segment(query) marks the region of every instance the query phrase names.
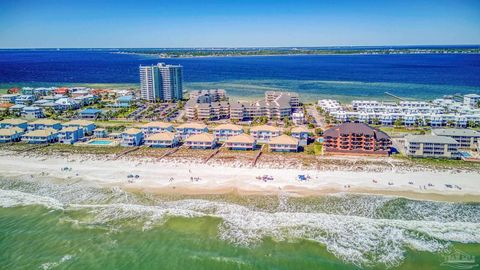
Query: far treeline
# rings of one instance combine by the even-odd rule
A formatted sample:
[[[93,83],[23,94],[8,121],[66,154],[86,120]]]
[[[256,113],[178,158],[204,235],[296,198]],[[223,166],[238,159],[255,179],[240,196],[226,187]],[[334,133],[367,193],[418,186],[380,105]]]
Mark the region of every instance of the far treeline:
[[[230,48],[220,49],[222,48],[214,49],[121,49],[116,53],[151,55],[157,55],[164,58],[185,57],[229,56],[246,56],[279,55],[329,55],[340,54],[344,55],[353,54],[480,54],[480,46],[476,47],[453,47],[415,48],[406,47],[402,48],[389,48],[385,47],[379,48],[244,48],[234,49]]]

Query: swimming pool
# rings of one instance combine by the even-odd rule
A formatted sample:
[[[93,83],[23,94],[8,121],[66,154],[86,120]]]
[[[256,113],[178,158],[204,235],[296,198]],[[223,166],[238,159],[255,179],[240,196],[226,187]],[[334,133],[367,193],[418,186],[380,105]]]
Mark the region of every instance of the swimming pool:
[[[93,140],[87,143],[89,145],[110,145],[114,143],[114,141],[110,140]]]

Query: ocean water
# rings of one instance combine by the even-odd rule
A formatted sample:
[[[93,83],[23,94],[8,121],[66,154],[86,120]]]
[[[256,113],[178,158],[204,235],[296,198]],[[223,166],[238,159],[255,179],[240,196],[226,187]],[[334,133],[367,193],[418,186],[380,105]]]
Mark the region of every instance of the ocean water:
[[[208,87],[221,87],[229,91],[233,96],[250,98],[261,96],[265,90],[273,89],[297,91],[307,100],[313,100],[322,97],[331,97],[347,100],[354,98],[389,98],[383,93],[388,92],[404,97],[415,99],[431,99],[444,95],[474,93],[480,93],[480,55],[475,54],[353,55],[279,56],[179,58],[164,59],[136,55],[118,54],[108,50],[0,50],[0,83],[5,86],[22,85],[56,85],[70,83],[117,83],[139,84],[138,66],[163,62],[183,65],[186,89],[200,89]]]
[[[478,265],[480,258],[480,203],[455,203],[411,200],[403,198],[347,194],[302,198],[289,197],[287,194],[269,197],[226,195],[189,197],[131,193],[116,187],[89,186],[85,182],[59,179],[25,179],[0,179],[0,259],[3,269],[451,269],[449,256],[458,252],[472,256]]]

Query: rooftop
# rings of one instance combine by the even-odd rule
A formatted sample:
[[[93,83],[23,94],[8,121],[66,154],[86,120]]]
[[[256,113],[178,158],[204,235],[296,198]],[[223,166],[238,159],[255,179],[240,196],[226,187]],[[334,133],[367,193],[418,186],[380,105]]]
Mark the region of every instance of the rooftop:
[[[27,121],[26,120],[11,118],[9,119],[5,119],[1,121],[0,122],[1,124],[5,124],[16,125],[27,123]]]
[[[29,124],[38,125],[53,125],[60,124],[61,122],[56,120],[50,119],[41,119],[34,121]]]
[[[458,142],[452,138],[450,137],[443,136],[427,135],[409,135],[405,137],[405,140],[410,143],[429,143],[448,144],[458,144]]]
[[[298,145],[299,143],[298,139],[292,137],[284,134],[279,136],[271,138],[269,144],[283,144]]]
[[[39,137],[46,137],[53,134],[57,134],[58,132],[57,130],[49,128],[42,130],[36,130],[25,133],[24,136],[29,137],[34,137],[32,136]]]
[[[163,122],[157,121],[153,121],[155,122],[150,122],[143,125],[141,126],[144,127],[155,127],[164,128],[168,128],[174,126],[170,123]]]
[[[255,143],[255,139],[250,135],[242,133],[242,134],[237,135],[229,137],[226,141],[226,143]]]
[[[0,136],[9,136],[19,133],[23,133],[23,129],[15,127],[11,127],[13,128],[4,129],[0,129]]]
[[[480,137],[480,132],[474,131],[476,130],[466,129],[432,129],[432,133],[433,135],[442,136],[465,136]]]
[[[166,141],[170,141],[174,140],[175,136],[175,133],[171,132],[164,132],[160,133],[156,133],[151,135],[146,138],[146,140],[153,140]]]
[[[203,129],[207,128],[207,125],[206,125],[202,123],[184,123],[186,124],[182,124],[176,128],[179,129],[183,129],[187,128],[188,130],[188,128],[195,129]]]
[[[280,129],[276,127],[267,125],[262,125],[258,126],[255,126],[250,129],[250,131],[262,131],[279,132],[280,130]]]
[[[239,125],[231,124],[221,124],[213,128],[213,130],[233,130],[238,131],[243,130],[243,127]]]
[[[306,127],[302,126],[298,126],[291,129],[292,134],[293,133],[302,133],[307,132],[305,133],[310,133],[310,132]]]
[[[209,133],[199,133],[201,134],[196,134],[191,136],[186,139],[186,142],[213,142],[215,139],[213,135]]]
[[[337,137],[341,135],[358,134],[374,136],[378,139],[389,139],[389,136],[385,133],[371,127],[366,124],[362,123],[344,123],[328,129],[324,132],[324,136]]]
[[[80,119],[78,120],[72,120],[67,122],[62,125],[67,126],[74,126],[72,125],[79,126],[86,126],[94,124],[94,122],[86,120],[82,120]]]
[[[122,133],[122,134],[135,135],[141,133],[142,133],[141,130],[134,128],[130,128],[128,129],[123,132]]]

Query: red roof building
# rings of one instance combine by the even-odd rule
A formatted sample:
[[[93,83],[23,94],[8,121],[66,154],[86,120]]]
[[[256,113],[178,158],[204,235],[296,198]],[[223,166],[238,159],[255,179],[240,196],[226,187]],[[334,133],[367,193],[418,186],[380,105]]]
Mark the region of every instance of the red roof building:
[[[373,128],[363,123],[345,123],[328,129],[324,133],[324,141],[323,145],[325,152],[330,153],[361,154],[375,154],[386,155],[390,152],[391,141],[390,137],[385,133],[379,130]]]
[[[64,95],[68,94],[69,93],[69,89],[65,87],[60,87],[62,88],[58,88],[53,91],[55,94]]]

